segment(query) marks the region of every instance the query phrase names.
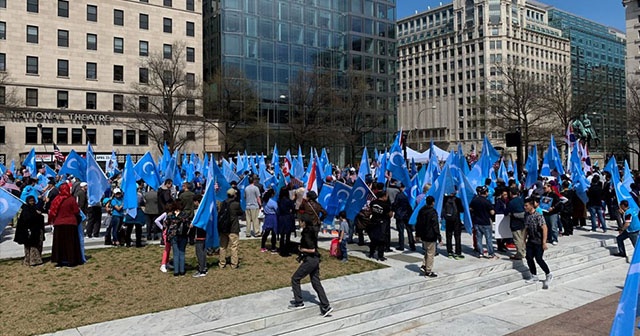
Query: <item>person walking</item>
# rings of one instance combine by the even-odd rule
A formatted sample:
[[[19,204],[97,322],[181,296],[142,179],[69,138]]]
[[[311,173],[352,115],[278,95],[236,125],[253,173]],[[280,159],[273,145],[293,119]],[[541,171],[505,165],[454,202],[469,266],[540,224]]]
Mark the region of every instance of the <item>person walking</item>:
[[[260,237],[262,234],[260,230],[260,225],[258,217],[262,204],[261,199],[261,195],[260,190],[258,186],[259,181],[254,176],[250,176],[249,181],[250,185],[245,188],[245,198],[246,220],[246,224],[245,233],[247,238],[252,236],[256,237]]]
[[[439,225],[438,214],[434,207],[435,199],[433,196],[427,196],[425,206],[420,209],[416,223],[416,236],[422,241],[425,252],[422,268],[426,277],[436,278],[437,274],[433,272],[433,264],[436,251],[436,244],[442,240]]]
[[[535,203],[532,198],[527,198],[524,203],[525,212],[526,212],[525,226],[526,256],[527,264],[531,274],[530,278],[525,281],[528,283],[536,283],[540,280],[537,275],[536,262],[546,274],[544,285],[547,289],[553,278],[553,276],[543,257],[544,252],[547,248],[547,241],[548,229],[542,215],[537,212]]]
[[[42,252],[44,237],[44,217],[37,208],[36,198],[29,194],[26,199],[26,204],[22,205],[15,230],[14,241],[19,244],[24,245],[25,256],[23,261],[23,265],[28,266],[37,266],[42,264]]]

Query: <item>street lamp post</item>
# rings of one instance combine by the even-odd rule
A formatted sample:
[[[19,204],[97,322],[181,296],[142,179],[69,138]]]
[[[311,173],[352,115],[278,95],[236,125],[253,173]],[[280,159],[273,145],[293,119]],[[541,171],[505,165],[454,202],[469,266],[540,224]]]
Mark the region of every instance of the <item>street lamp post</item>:
[[[279,100],[275,102],[275,108],[273,102],[271,108],[267,110],[266,123],[267,132],[266,141],[267,148],[266,152],[268,156],[270,149],[270,126],[269,122],[270,112],[272,108],[274,110],[274,119],[277,119],[277,112]],[[280,100],[283,100],[287,98],[287,96],[283,94],[282,93],[279,97]]]
[[[424,108],[419,111],[416,118],[416,122],[414,125],[413,129],[410,129],[407,134],[407,142],[409,142],[410,136],[412,131],[417,131],[418,129],[418,124],[420,124],[420,117],[423,112],[427,110],[428,110],[428,108]],[[432,111],[435,116],[436,107],[434,104],[431,108]],[[419,139],[416,139],[416,144],[420,143],[419,142]]]

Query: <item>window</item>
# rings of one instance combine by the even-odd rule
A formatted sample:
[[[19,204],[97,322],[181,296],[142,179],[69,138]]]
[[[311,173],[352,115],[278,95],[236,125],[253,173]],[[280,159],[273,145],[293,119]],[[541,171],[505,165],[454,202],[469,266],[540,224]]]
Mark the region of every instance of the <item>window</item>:
[[[97,134],[96,129],[89,129],[89,128],[85,130],[86,136],[86,143],[97,144]]]
[[[5,40],[6,38],[6,22],[0,21],[0,40]]]
[[[27,74],[38,74],[38,57],[31,56],[27,56],[26,59],[27,64],[26,65],[26,70]]]
[[[170,18],[163,18],[163,32],[168,33],[172,33],[172,19]]]
[[[72,131],[71,143],[74,144],[82,144],[82,142],[83,130],[80,128],[73,128]]]
[[[6,135],[5,126],[0,126],[0,144],[5,144],[6,142]],[[0,1],[1,3],[1,0]]]
[[[123,95],[118,94],[114,94],[113,97],[113,110],[118,111],[122,111],[123,109],[124,98]]]
[[[92,92],[87,92],[86,95],[86,109],[91,110],[95,110],[97,107],[97,94]]]
[[[113,130],[113,145],[122,145],[123,143],[123,131],[121,130]]]
[[[194,0],[186,0],[186,9],[190,11],[194,11],[195,9],[195,7]]]
[[[57,91],[57,107],[60,108],[67,108],[68,106],[68,91]]]
[[[45,127],[43,128],[41,128],[41,133],[42,143],[53,143],[53,128]]]
[[[185,77],[187,88],[192,89],[196,88],[195,87],[195,74],[193,73],[187,73]]]
[[[57,45],[60,47],[69,47],[69,32],[66,30],[58,30],[58,40]]]
[[[57,128],[56,131],[56,143],[59,144],[68,144],[68,129],[66,128]]]
[[[6,0],[0,0],[0,8],[6,8]]]
[[[141,41],[143,40],[139,41],[139,56],[148,56],[148,41]]]
[[[188,131],[186,134],[186,139],[191,141],[195,141],[195,132],[192,131]]]
[[[186,113],[189,115],[194,115],[195,113],[195,100],[191,99],[187,99],[186,104]]]
[[[29,106],[37,107],[38,105],[38,89],[27,88],[26,91],[26,105]]]
[[[6,54],[4,53],[0,53],[0,71],[6,71]]]
[[[114,9],[114,25],[120,26],[124,26],[124,13],[123,11],[118,9]]]
[[[0,86],[0,105],[5,105],[6,103],[6,90],[5,86]]]
[[[58,16],[61,17],[69,17],[69,2],[67,1],[62,0],[58,0]]]
[[[167,70],[163,71],[163,78],[162,78],[164,86],[171,86],[172,80],[173,79],[172,72]]]
[[[194,22],[191,22],[187,21],[186,24],[186,35],[191,37],[195,36],[195,26]]]
[[[26,128],[25,137],[25,143],[28,144],[37,144],[38,132],[37,128],[35,127],[28,127]]]
[[[87,34],[86,45],[87,43],[87,50],[97,50],[97,35],[95,34]]]
[[[142,146],[144,146],[148,145],[148,131],[144,130],[140,130],[139,132],[138,139],[138,144]]]
[[[171,113],[173,108],[173,104],[172,103],[171,98],[164,98],[163,101],[163,112],[167,114]]]
[[[172,7],[172,0],[163,0],[163,5],[168,7]]]
[[[139,28],[141,29],[148,30],[148,24],[149,24],[148,20],[148,16],[149,15],[140,13],[139,16]]]
[[[187,47],[186,50],[186,54],[187,62],[195,62],[195,49],[193,48]]]
[[[147,84],[148,82],[148,68],[139,68],[139,82],[142,84]]]
[[[139,99],[139,111],[142,112],[148,112],[148,97],[146,96],[140,96]]]
[[[124,42],[123,38],[119,37],[114,37],[114,53],[118,53],[122,54],[124,51]]]
[[[98,21],[97,18],[98,11],[97,6],[93,5],[87,5],[87,21],[97,22]]]
[[[27,11],[30,12],[34,13],[38,13],[39,9],[39,1],[37,0],[27,0]]]
[[[113,80],[119,82],[123,82],[124,80],[124,73],[123,66],[121,65],[114,65],[113,70]]]
[[[97,79],[97,63],[89,62],[87,62],[86,65],[86,79],[93,79],[93,80]]]
[[[29,26],[28,24],[26,34],[26,41],[29,43],[38,43],[38,27],[36,26]]]
[[[171,59],[172,57],[172,45],[170,44],[163,44],[163,58],[166,59]]]
[[[127,130],[126,133],[126,144],[129,145],[135,145],[136,143],[136,134],[135,130]]]
[[[60,77],[68,77],[69,75],[69,65],[68,60],[64,60],[60,59],[57,62],[57,76]]]

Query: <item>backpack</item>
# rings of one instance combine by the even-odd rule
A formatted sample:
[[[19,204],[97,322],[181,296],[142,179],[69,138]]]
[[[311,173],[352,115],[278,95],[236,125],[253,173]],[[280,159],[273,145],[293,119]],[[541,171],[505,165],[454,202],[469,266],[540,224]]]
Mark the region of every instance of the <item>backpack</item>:
[[[330,256],[333,257],[340,259],[342,258],[342,256],[340,248],[340,240],[337,238],[333,238],[330,245]]]
[[[229,204],[227,201],[222,201],[220,209],[218,213],[218,229],[219,233],[230,233],[231,229],[231,222]]]
[[[455,197],[449,197],[444,206],[443,216],[445,220],[454,220],[458,214],[458,210],[456,205],[456,201]]]

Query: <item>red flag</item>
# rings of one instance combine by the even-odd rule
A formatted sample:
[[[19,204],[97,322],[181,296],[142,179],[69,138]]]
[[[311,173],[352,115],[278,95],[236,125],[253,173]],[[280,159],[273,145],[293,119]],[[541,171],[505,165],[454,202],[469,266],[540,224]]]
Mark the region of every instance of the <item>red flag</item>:
[[[63,162],[65,161],[65,157],[60,151],[59,147],[54,143],[53,146],[54,155],[56,162]]]
[[[282,175],[286,177],[290,175],[290,170],[292,166],[291,162],[285,157],[284,159],[284,163],[282,167]]]

